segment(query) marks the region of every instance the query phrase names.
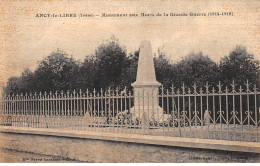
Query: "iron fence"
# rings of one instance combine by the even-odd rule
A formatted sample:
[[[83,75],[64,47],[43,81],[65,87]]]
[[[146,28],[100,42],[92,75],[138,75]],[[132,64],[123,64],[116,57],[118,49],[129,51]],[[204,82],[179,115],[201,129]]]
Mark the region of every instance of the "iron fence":
[[[216,87],[207,84],[203,87],[197,87],[195,83],[193,87],[186,87],[184,84],[179,90],[173,86],[168,89],[163,87],[158,88],[150,87],[150,89],[145,88],[141,91],[132,91],[115,89],[114,91],[110,89],[97,91],[96,90],[83,92],[79,91],[54,93],[50,92],[29,94],[3,95],[1,103],[1,120],[0,124],[6,126],[44,128],[55,128],[61,130],[86,130],[102,132],[124,132],[128,133],[170,136],[211,139],[232,140],[236,141],[259,142],[260,130],[259,132],[260,99],[259,92],[256,85],[252,85],[247,82],[244,86],[236,86],[234,82],[228,87],[223,87],[220,82]]]

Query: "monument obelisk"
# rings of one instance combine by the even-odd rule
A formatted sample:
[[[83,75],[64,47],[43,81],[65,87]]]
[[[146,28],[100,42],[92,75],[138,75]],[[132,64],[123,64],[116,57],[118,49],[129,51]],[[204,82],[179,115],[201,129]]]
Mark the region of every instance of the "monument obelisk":
[[[140,119],[140,120],[144,118],[151,121],[155,121],[159,122],[162,121],[163,111],[163,109],[159,106],[158,93],[158,87],[161,85],[156,79],[154,64],[152,51],[151,42],[146,40],[145,40],[141,42],[140,47],[139,57],[138,64],[137,73],[137,77],[135,82],[131,84],[133,86],[134,90],[134,107],[132,107],[130,111],[135,119]]]

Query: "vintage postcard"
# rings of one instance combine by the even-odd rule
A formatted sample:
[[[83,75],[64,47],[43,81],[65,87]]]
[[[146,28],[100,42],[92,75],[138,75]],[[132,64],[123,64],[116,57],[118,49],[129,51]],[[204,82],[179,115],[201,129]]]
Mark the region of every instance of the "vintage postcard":
[[[186,0],[153,0],[149,1],[123,0],[2,0],[0,4],[0,148],[0,163],[7,163],[167,163],[260,163],[260,1],[254,0]]]

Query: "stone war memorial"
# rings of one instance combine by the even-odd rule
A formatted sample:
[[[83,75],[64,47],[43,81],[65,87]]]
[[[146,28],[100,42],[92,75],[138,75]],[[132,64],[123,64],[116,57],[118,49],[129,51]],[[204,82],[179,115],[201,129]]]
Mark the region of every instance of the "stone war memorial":
[[[140,47],[140,53],[139,57],[137,73],[137,77],[135,82],[131,84],[134,88],[134,95],[135,93],[134,102],[134,107],[132,107],[130,111],[135,117],[135,118],[142,117],[142,119],[153,119],[157,121],[162,121],[163,115],[163,109],[159,106],[158,93],[158,89],[161,85],[156,79],[153,57],[151,43],[150,41],[145,40],[141,42]]]

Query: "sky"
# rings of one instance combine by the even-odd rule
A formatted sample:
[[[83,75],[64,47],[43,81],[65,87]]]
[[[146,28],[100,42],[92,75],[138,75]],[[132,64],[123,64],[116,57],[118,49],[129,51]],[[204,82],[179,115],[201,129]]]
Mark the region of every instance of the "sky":
[[[75,59],[83,61],[85,57],[93,53],[98,46],[113,35],[118,39],[121,45],[125,46],[128,53],[132,52],[138,49],[141,41],[145,39],[150,40],[152,44],[153,52],[157,52],[158,48],[162,48],[167,57],[174,62],[180,61],[184,57],[192,52],[196,53],[201,52],[217,62],[224,56],[227,56],[238,44],[246,47],[249,53],[253,53],[257,60],[260,60],[260,1],[234,0],[223,1],[217,0],[201,0],[197,1],[193,0],[186,1],[180,0],[166,1],[168,0],[156,0],[148,2],[144,1],[123,1],[119,0],[111,1],[83,1],[61,0],[26,0],[24,1],[1,1],[0,4],[0,72],[0,80],[1,84],[5,84],[10,76],[19,76],[24,69],[28,68],[34,70],[42,59],[58,48],[69,54],[72,54]],[[233,12],[233,16],[210,16],[166,17],[162,16],[158,17],[128,17],[124,18],[112,17],[100,17],[102,13],[113,14],[137,14],[144,13],[148,14],[179,13],[192,13],[223,12]],[[92,18],[37,18],[35,14],[62,14],[65,13],[88,14],[100,15]]]

